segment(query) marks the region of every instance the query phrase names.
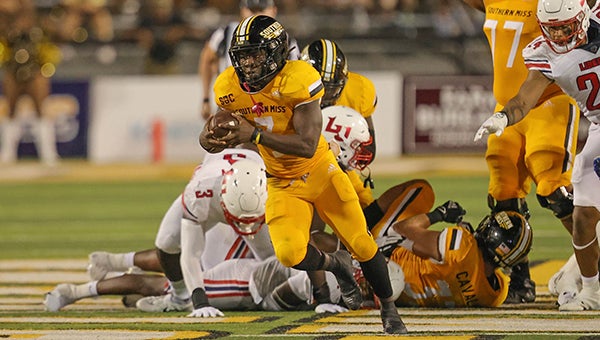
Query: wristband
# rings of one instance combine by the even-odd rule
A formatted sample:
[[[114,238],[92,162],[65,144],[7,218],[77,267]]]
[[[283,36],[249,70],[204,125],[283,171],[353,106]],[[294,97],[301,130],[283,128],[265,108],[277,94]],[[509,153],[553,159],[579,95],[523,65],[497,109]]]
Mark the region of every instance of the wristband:
[[[507,126],[511,125],[509,119],[509,118],[506,111],[502,110],[498,111],[497,110],[496,114],[501,114],[498,116],[502,115],[506,118],[507,122]]]
[[[260,144],[262,130],[258,128],[255,128],[252,134],[250,139],[252,143],[256,144],[256,145]]]
[[[209,98],[204,98],[203,101],[203,103],[209,103]]]
[[[202,288],[197,288],[193,290],[192,295],[192,300],[193,308],[195,309],[199,309],[205,307],[210,306],[209,302],[204,289]]]
[[[443,214],[439,211],[436,209],[426,214],[429,219],[430,223],[430,224],[434,224],[443,220]]]

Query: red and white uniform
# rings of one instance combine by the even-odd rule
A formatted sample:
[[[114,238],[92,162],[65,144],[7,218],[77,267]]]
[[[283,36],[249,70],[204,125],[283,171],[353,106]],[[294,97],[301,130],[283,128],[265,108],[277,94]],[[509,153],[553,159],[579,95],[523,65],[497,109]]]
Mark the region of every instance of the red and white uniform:
[[[541,35],[530,43],[523,51],[526,66],[531,70],[541,71],[547,78],[551,79],[576,101],[580,109],[587,119],[591,122],[586,143],[582,151],[576,157],[572,177],[574,192],[574,206],[593,206],[600,209],[600,181],[593,169],[593,159],[600,155],[600,41],[600,37],[564,54],[556,54]],[[597,11],[592,15],[588,36],[597,37],[600,32],[600,21]]]
[[[220,203],[220,193],[223,174],[230,169],[232,164],[241,159],[249,159],[264,165],[262,159],[256,152],[244,149],[226,149],[219,153],[213,154],[207,154],[203,162],[196,168],[192,177],[182,193],[171,206],[162,221],[155,240],[156,247],[170,254],[181,253],[181,265],[185,283],[191,289],[198,287],[204,287],[203,278],[203,272],[226,260],[234,258],[255,257],[260,260],[266,259],[274,254],[266,224],[255,235],[247,236],[240,236],[227,224]]]
[[[252,259],[236,259],[222,262],[204,273],[204,286],[210,305],[221,310],[264,310],[275,311],[284,310],[274,300],[271,295],[277,287],[287,282],[295,296],[304,303],[296,307],[300,310],[312,303],[312,286],[306,272],[284,266],[273,256],[263,261]],[[329,287],[332,301],[339,302],[341,295],[333,273],[326,272]]]

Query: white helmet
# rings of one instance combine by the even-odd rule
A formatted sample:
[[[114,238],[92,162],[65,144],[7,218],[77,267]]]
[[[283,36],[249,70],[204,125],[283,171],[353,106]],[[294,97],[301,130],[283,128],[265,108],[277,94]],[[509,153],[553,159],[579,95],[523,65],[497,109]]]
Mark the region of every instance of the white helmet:
[[[373,142],[369,130],[367,122],[361,114],[351,108],[343,106],[330,106],[322,110],[323,119],[322,134],[328,142],[334,141],[339,145],[340,149],[337,159],[341,166],[346,169],[355,169],[362,170],[368,166],[373,160],[373,153],[365,147]]]
[[[238,233],[242,235],[252,235],[258,232],[264,223],[265,219],[265,205],[267,197],[266,178],[266,174],[265,170],[259,163],[249,160],[240,160],[233,163],[232,168],[223,175],[221,191],[221,205],[226,220],[234,229]]]
[[[586,0],[539,0],[537,11],[537,19],[542,31],[543,36],[555,52],[561,54],[566,53],[586,42],[591,12]]]

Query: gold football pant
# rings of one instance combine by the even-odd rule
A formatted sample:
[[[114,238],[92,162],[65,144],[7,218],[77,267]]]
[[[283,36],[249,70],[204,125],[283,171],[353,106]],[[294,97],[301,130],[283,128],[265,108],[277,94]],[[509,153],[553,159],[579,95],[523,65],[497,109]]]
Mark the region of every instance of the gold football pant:
[[[327,152],[309,174],[294,180],[272,177],[268,179],[268,197],[266,207],[266,218],[276,255],[284,265],[291,267],[299,263],[304,259],[310,236],[310,226],[315,208],[322,219],[330,226],[341,241],[359,262],[371,260],[378,250],[377,246],[367,230],[366,223],[357,195],[348,177],[341,169],[331,152]]]
[[[541,196],[548,196],[561,186],[568,186],[570,182],[573,162],[576,149],[579,114],[576,103],[569,96],[561,95],[552,98],[530,111],[524,119],[518,123],[505,129],[503,134],[499,137],[493,134],[489,136],[487,145],[486,158],[490,176],[488,193],[498,201],[514,198],[525,198],[531,189],[531,180],[536,184],[536,193]],[[496,107],[497,111],[502,107]]]

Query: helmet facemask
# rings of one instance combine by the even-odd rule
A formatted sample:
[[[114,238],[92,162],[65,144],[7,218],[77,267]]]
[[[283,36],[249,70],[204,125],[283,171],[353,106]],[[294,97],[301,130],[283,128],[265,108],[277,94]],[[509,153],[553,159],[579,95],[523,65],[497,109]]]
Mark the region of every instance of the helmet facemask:
[[[504,268],[509,268],[519,263],[525,259],[531,248],[532,238],[532,230],[528,223],[522,215],[513,211],[500,211],[490,216],[486,216],[479,225],[474,235],[483,254],[487,261],[493,263],[497,266]]]
[[[543,0],[538,3],[537,19],[544,37],[553,51],[559,54],[563,54],[568,52],[587,42],[587,30],[589,26],[590,14],[590,10],[586,2],[571,1]]]
[[[221,195],[221,205],[225,219],[230,226],[240,235],[252,235],[257,233],[265,222],[265,208],[267,195],[266,184],[266,171],[257,162],[248,160],[241,160],[233,163],[231,170],[227,171],[223,176],[220,197]]]
[[[236,216],[231,213],[223,202],[221,202],[221,206],[223,209],[224,215],[227,222],[238,234],[246,236],[256,234],[265,223],[265,215],[263,214],[259,216]]]
[[[259,91],[265,87],[285,65],[288,54],[288,39],[287,34],[281,25],[271,17],[265,16],[253,16],[242,21],[234,33],[229,53],[232,64],[239,78],[242,89],[251,92],[255,92]],[[248,25],[251,27],[246,30],[242,29]]]
[[[321,100],[321,104],[320,104],[322,108],[334,105],[337,101],[341,95],[346,83],[347,78],[344,77],[336,81],[323,82],[324,88],[324,94]]]
[[[341,151],[337,158],[344,164],[347,164],[347,169],[355,169],[361,171],[365,169],[373,160],[373,153],[366,147],[372,144],[372,138],[370,135],[368,142],[362,142],[358,140],[353,140],[350,145],[350,148],[345,148],[340,146]]]

